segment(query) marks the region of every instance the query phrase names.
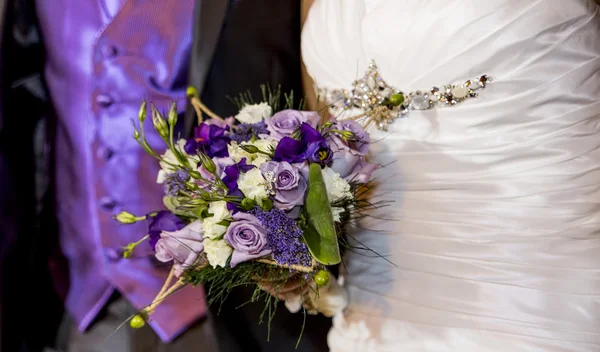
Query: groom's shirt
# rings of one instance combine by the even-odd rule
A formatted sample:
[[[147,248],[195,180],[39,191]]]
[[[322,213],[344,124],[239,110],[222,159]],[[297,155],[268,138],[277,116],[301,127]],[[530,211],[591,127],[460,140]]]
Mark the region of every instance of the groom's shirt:
[[[120,225],[111,217],[123,210],[142,215],[162,208],[162,189],[156,182],[158,162],[144,153],[133,137],[131,119],[136,119],[142,98],[152,102],[165,112],[172,101],[176,101],[181,110],[185,107],[185,93],[188,61],[191,44],[194,0],[37,0],[37,10],[47,53],[45,75],[57,117],[54,154],[56,162],[55,183],[62,250],[69,261],[69,287],[66,306],[82,331],[86,329],[116,289],[139,309],[149,304],[160,289],[166,276],[167,268],[155,261],[148,243],[141,244],[132,259],[120,259],[119,248],[144,237],[148,224]],[[186,288],[173,299],[168,299],[155,311],[151,324],[163,341],[169,341],[205,313],[201,289]],[[149,141],[161,153],[161,143],[147,118],[146,129]]]

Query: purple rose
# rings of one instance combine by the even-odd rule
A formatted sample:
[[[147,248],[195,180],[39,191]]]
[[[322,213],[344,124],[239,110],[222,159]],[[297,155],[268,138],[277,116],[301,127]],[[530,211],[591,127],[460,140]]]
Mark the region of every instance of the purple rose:
[[[370,143],[370,137],[369,135],[360,124],[353,120],[343,120],[335,123],[331,128],[340,131],[346,131],[351,133],[352,137],[343,142],[347,145],[349,149],[354,150],[364,155],[366,155],[368,151]],[[341,138],[334,133],[334,137]]]
[[[330,133],[327,141],[333,153],[333,158],[331,168],[347,180],[359,183],[366,183],[370,178],[372,172],[378,167],[365,161],[370,142],[370,137],[364,130],[360,124],[352,120],[344,120],[334,124],[331,129],[342,131],[346,131],[350,132],[351,136],[344,139],[338,134],[334,132]]]
[[[278,141],[285,137],[290,137],[303,123],[307,123],[314,128],[316,128],[320,120],[320,116],[316,112],[312,112],[293,110],[284,110],[277,113],[271,117],[266,119],[267,128],[270,133],[269,138]]]
[[[184,271],[192,267],[196,262],[199,255],[204,249],[202,241],[203,241],[202,222],[197,220],[177,231],[161,231],[160,238],[155,245],[156,250],[155,257],[162,262],[168,262],[173,261],[176,276],[180,276]]]
[[[353,183],[364,184],[370,181],[372,173],[377,169],[378,169],[379,165],[367,162],[364,160],[360,160],[354,167],[349,175],[345,177],[346,180]]]
[[[267,244],[267,231],[256,217],[247,213],[237,212],[233,217],[234,221],[230,224],[224,237],[225,241],[233,248],[233,252],[230,264],[232,268],[238,264],[253,259],[262,257],[272,253]]]
[[[230,130],[230,126],[221,127],[215,124],[209,124],[203,123],[194,128],[194,138],[188,140],[184,148],[186,152],[191,155],[195,155],[199,150],[207,154],[210,158],[217,157],[225,157],[229,156],[227,146],[231,140],[226,132]]]
[[[262,164],[261,169],[262,174],[272,173],[274,180],[275,195],[274,199],[274,203],[277,208],[287,211],[304,204],[304,200],[307,187],[307,183],[305,178],[299,171],[298,167],[287,162],[276,162],[270,161]]]
[[[149,242],[152,249],[155,250],[156,244],[159,241],[161,233],[164,231],[176,231],[181,229],[185,227],[186,223],[178,217],[172,213],[168,211],[162,211],[158,212],[155,216],[149,218],[150,223],[148,232],[149,236]]]

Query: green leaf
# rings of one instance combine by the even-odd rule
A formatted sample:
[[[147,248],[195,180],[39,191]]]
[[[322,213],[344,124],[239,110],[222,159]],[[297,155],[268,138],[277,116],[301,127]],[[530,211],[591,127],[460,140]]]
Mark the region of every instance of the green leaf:
[[[309,167],[309,187],[305,204],[306,227],[304,229],[304,238],[309,249],[314,258],[319,262],[325,265],[334,265],[340,263],[341,259],[336,231],[330,204],[328,199],[326,186],[322,174],[320,165],[312,162]]]

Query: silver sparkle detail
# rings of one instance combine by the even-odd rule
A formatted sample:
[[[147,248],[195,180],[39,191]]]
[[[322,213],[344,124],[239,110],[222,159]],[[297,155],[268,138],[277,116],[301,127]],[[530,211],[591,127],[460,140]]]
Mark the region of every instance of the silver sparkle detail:
[[[270,195],[274,195],[276,194],[275,187],[276,176],[274,171],[266,171],[263,176],[265,180],[265,184],[264,185],[266,192]]]
[[[372,123],[379,129],[385,131],[392,122],[398,118],[403,117],[411,110],[427,110],[438,107],[453,106],[470,98],[478,97],[478,91],[484,88],[492,81],[489,76],[483,75],[478,78],[459,84],[451,84],[434,87],[429,90],[404,93],[400,90],[386,83],[379,73],[376,63],[371,61],[365,74],[361,79],[354,81],[352,90],[339,89],[331,90],[317,89],[319,96],[324,96],[333,113],[351,109],[361,110],[362,114],[351,118],[362,122],[366,129]],[[397,106],[392,103],[394,95],[402,95],[404,101]]]

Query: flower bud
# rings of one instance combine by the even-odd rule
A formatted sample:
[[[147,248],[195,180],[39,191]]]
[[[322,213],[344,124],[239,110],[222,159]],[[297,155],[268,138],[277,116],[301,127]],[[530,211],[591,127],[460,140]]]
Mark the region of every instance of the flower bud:
[[[248,198],[244,198],[241,203],[242,210],[243,209],[247,211],[254,209],[255,205],[256,207],[256,202],[252,199]]]
[[[315,283],[320,287],[326,286],[329,283],[330,279],[330,273],[324,270],[320,270],[315,276],[314,279]]]
[[[204,168],[209,172],[213,174],[216,173],[216,166],[213,160],[204,153],[199,153],[201,163]]]
[[[173,102],[169,111],[168,116],[168,122],[170,126],[175,126],[177,122],[178,117],[177,110],[177,106],[175,102]]]
[[[270,211],[273,207],[274,206],[273,202],[270,198],[266,198],[262,200],[262,204],[260,205],[262,209],[262,210],[266,211]]]
[[[260,151],[259,148],[253,145],[247,144],[243,144],[245,145],[239,145],[239,149],[240,148],[246,152],[252,154],[258,153]]]
[[[346,130],[342,130],[344,131],[339,131],[339,133],[343,140],[351,140],[355,139],[355,136],[353,132]]]
[[[137,329],[142,328],[145,324],[145,319],[140,315],[135,315],[130,321],[130,326],[133,328]]]
[[[146,101],[143,101],[139,110],[138,115],[138,120],[142,123],[145,121],[147,112],[147,105]]]
[[[194,179],[199,179],[201,178],[201,174],[198,171],[194,170],[189,170],[187,171],[190,176]]]
[[[138,219],[134,214],[124,211],[121,212],[113,218],[123,224],[132,224],[139,220]]]
[[[332,127],[333,126],[333,122],[329,121],[325,123],[324,123],[322,127],[324,129],[328,129]]]
[[[169,134],[169,130],[166,122],[164,118],[156,108],[153,104],[152,106],[152,118],[154,127],[161,137],[166,138],[168,138]]]
[[[192,97],[197,97],[199,96],[198,92],[196,88],[192,86],[188,86],[186,92],[187,96],[191,98]]]

